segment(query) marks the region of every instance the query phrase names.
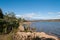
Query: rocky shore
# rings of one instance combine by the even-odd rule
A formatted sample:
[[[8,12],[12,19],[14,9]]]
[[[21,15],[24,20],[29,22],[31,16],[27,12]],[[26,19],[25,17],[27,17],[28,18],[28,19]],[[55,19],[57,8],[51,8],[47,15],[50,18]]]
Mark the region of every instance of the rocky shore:
[[[20,25],[17,32],[13,35],[13,40],[59,40],[58,37],[46,34],[47,33],[42,32],[38,32],[32,31],[33,32],[28,31],[26,32],[24,27],[20,22]],[[28,22],[24,23],[24,24],[28,24],[26,23]],[[30,24],[30,23],[29,22],[29,24]],[[29,30],[30,30],[30,29],[29,28]]]
[[[59,39],[55,36],[49,35],[43,32],[31,32],[33,33],[29,32],[18,32],[13,36],[13,40],[57,40]]]

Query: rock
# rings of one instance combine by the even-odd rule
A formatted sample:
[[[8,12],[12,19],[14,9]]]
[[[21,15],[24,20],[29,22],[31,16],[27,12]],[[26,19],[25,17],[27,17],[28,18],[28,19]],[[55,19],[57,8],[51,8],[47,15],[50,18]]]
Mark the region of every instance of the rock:
[[[20,32],[24,31],[24,28],[21,24],[18,29],[18,31],[22,31]]]
[[[58,40],[58,38],[54,36],[49,35],[43,32],[31,32],[33,33],[29,32],[18,32],[13,36],[13,40]]]

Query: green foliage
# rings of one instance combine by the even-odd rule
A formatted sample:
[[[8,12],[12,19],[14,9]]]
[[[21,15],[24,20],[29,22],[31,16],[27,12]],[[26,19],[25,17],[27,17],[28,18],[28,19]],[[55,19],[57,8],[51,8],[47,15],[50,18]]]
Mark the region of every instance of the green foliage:
[[[19,26],[19,22],[24,23],[22,22],[26,22],[27,21],[23,18],[24,19],[20,18],[18,20],[18,17],[17,19],[14,13],[15,12],[10,12],[3,14],[2,10],[0,8],[0,34],[7,34],[7,35],[3,35],[2,40],[4,36],[5,36],[5,39],[3,40],[7,39],[5,40],[12,40],[12,35],[17,32],[18,29],[17,29]]]
[[[27,32],[35,32],[36,30],[36,28],[34,27],[29,27],[31,26],[27,24],[23,24],[24,28],[24,31]]]
[[[18,28],[19,24],[20,21],[22,23],[25,22],[27,21],[23,18],[16,18],[15,14],[13,13],[15,12],[10,12],[3,14],[2,10],[0,8],[0,34],[4,34],[2,33],[6,34],[4,33],[9,33],[13,30]]]
[[[3,30],[3,14],[1,8],[0,9],[0,31],[2,34]]]
[[[23,18],[19,18],[18,21],[21,22],[26,22],[28,21]]]
[[[10,33],[13,29],[17,29],[19,25],[19,24],[18,20],[13,12],[6,13],[3,15],[1,8],[0,11],[0,34],[5,33]]]
[[[3,14],[1,8],[0,9],[0,19],[3,19]]]

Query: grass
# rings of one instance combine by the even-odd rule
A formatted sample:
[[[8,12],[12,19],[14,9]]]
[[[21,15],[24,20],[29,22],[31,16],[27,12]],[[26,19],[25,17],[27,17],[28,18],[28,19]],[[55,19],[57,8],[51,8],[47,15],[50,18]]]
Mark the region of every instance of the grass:
[[[9,34],[1,34],[0,36],[0,40],[13,40],[13,36],[17,31],[17,29],[12,30]]]
[[[5,35],[0,35],[0,40],[12,40],[12,37],[11,36],[13,35],[9,34],[3,34]]]

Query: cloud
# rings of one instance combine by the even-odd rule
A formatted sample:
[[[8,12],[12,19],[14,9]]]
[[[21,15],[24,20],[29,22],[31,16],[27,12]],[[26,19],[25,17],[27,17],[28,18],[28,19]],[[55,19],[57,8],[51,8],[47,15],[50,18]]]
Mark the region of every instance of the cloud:
[[[60,14],[60,12],[48,12],[48,14]]]
[[[48,14],[54,14],[54,12],[48,12]]]
[[[59,12],[54,13],[56,12],[48,12],[48,15],[43,15],[39,13],[27,13],[19,15],[16,15],[16,17],[19,17],[24,18],[29,20],[36,19],[34,20],[43,19],[59,19],[60,17],[59,13],[58,15]]]
[[[60,17],[60,12],[48,12],[48,16],[49,15],[54,17],[51,17],[51,19],[59,19]]]
[[[23,17],[27,17],[31,18],[35,16],[37,14],[33,13],[26,13],[28,14],[24,14]]]
[[[16,17],[20,17],[22,15],[16,15]]]
[[[59,13],[60,15],[60,12],[58,12]]]
[[[20,15],[16,15],[16,17],[21,17],[27,19],[36,19],[40,18],[40,14],[34,13],[27,13]]]
[[[58,15],[59,16],[60,18],[60,15]]]

